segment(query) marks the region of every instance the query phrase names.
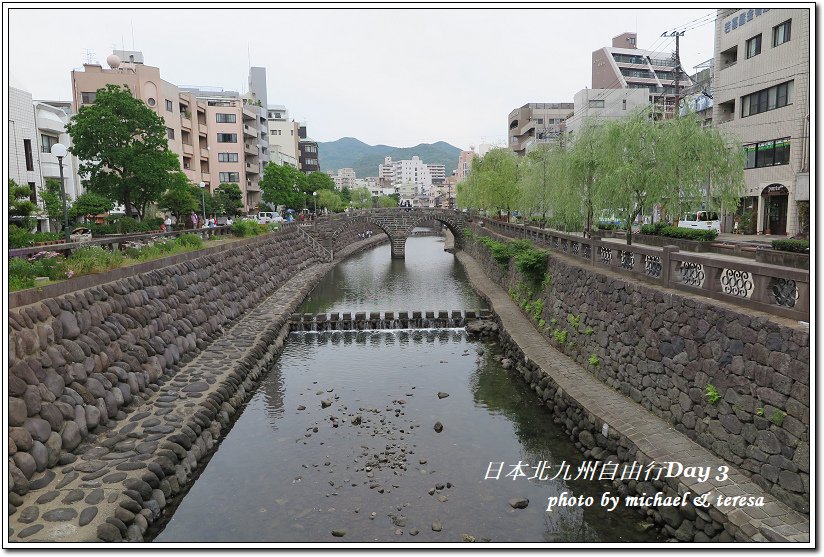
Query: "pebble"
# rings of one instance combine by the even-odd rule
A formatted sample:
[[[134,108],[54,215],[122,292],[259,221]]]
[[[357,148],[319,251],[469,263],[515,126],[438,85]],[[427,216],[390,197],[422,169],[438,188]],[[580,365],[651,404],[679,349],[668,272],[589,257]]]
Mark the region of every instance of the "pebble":
[[[442,432],[444,428],[442,423],[439,421],[437,421],[434,425],[433,429],[438,433]]]
[[[439,399],[442,399],[447,397],[450,396],[449,393],[443,392],[438,392],[437,395]]]
[[[510,506],[515,509],[522,509],[527,507],[530,501],[526,498],[520,497],[522,498],[514,498],[509,500]]]
[[[432,523],[431,528],[433,531],[438,532],[442,531],[443,527],[442,523],[440,521],[436,521]]]
[[[331,534],[335,537],[341,537],[345,536],[347,532],[345,529],[339,528],[331,531]]]

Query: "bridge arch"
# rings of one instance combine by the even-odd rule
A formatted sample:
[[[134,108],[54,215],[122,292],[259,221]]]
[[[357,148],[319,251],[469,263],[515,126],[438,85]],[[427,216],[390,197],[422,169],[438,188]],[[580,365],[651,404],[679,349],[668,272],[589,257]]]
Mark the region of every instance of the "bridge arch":
[[[334,247],[335,239],[345,231],[360,223],[368,223],[381,229],[389,237],[391,244],[391,255],[393,259],[405,259],[405,243],[412,230],[421,223],[433,221],[439,222],[448,228],[453,235],[456,247],[461,247],[463,243],[463,233],[466,226],[463,213],[454,210],[419,208],[408,209],[400,208],[385,208],[361,211],[355,213],[335,215],[317,224],[321,228],[318,232],[329,249]]]

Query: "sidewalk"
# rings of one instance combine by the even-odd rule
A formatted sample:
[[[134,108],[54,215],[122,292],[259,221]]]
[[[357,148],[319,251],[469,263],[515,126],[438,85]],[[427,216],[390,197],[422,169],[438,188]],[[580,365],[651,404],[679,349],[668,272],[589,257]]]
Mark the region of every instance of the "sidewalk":
[[[490,280],[477,261],[464,252],[458,252],[457,256],[474,288],[488,298],[490,305],[513,340],[529,360],[533,362],[588,413],[631,441],[648,460],[657,462],[676,461],[688,466],[730,466],[730,474],[726,481],[711,480],[706,483],[699,483],[694,479],[680,478],[679,492],[688,491],[695,493],[713,492],[712,499],[722,494],[726,496],[743,495],[764,498],[765,506],[748,508],[712,507],[725,523],[725,529],[739,541],[771,541],[810,542],[809,517],[790,509],[762,489],[739,470],[674,429],[672,425],[655,416],[633,401],[607,386],[570,358],[554,349],[513,302],[505,291]]]

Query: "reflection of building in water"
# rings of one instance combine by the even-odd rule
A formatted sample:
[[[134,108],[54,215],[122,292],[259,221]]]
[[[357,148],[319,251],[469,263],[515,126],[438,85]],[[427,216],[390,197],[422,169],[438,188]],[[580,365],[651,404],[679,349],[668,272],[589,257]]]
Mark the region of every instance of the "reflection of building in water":
[[[268,421],[273,430],[277,430],[279,420],[283,419],[284,411],[284,381],[280,369],[280,364],[276,363],[268,374],[260,384],[259,393],[262,397],[265,413]]]

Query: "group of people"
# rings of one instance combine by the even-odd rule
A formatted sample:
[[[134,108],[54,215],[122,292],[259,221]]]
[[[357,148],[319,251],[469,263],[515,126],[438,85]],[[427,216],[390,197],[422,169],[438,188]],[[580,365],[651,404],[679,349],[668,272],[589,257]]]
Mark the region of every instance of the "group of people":
[[[216,215],[209,217],[204,221],[201,215],[199,215],[195,212],[191,212],[190,219],[193,228],[213,228],[218,226]],[[160,226],[161,232],[171,231],[177,223],[176,217],[172,214],[168,214]],[[231,217],[228,217],[225,224],[231,226],[233,222]]]

